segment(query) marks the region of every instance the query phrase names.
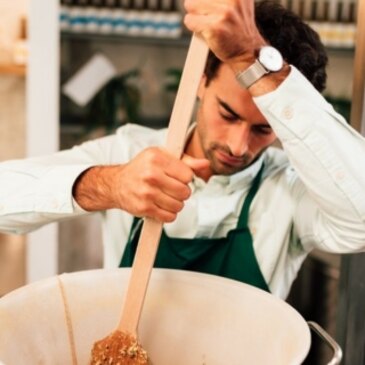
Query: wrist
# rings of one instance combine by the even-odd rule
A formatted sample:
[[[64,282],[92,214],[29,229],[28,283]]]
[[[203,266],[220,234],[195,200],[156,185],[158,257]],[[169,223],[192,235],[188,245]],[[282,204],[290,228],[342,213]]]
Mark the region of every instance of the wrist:
[[[285,62],[281,70],[277,72],[264,75],[261,79],[249,87],[248,90],[253,97],[257,97],[268,93],[273,91],[277,89],[282,82],[286,79],[290,72],[290,65]]]
[[[80,207],[87,211],[100,211],[115,208],[116,206],[112,188],[113,184],[113,178],[116,174],[116,170],[121,168],[118,166],[94,166],[83,172],[76,180],[73,187],[72,193],[75,200]]]
[[[265,45],[244,59],[240,59],[230,65],[235,73],[237,81],[241,86],[249,91],[254,97],[274,90],[285,79],[289,72],[289,67],[278,50],[271,46]]]

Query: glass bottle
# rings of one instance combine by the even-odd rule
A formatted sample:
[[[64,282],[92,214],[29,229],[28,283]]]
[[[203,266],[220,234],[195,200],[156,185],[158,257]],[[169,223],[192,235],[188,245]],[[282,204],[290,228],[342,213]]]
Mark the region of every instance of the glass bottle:
[[[127,33],[128,21],[128,14],[130,10],[130,4],[129,0],[117,0],[116,9],[115,7],[114,13],[114,17],[113,32],[117,34],[121,34],[124,35]]]

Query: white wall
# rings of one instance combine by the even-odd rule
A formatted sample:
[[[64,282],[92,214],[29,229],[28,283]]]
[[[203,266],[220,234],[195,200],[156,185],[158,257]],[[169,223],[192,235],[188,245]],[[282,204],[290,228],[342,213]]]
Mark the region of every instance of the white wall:
[[[27,156],[35,156],[52,153],[58,150],[59,142],[59,34],[58,17],[59,5],[58,0],[32,0],[30,4],[29,39],[30,56],[28,67],[27,98]],[[27,250],[27,281],[29,282],[41,279],[58,273],[58,227],[54,223],[28,235]]]

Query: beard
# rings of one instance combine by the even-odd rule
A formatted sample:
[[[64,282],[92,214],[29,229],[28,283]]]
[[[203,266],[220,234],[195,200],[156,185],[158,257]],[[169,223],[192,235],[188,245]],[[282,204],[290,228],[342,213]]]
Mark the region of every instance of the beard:
[[[212,142],[207,148],[202,147],[206,158],[210,161],[210,167],[214,175],[232,175],[239,172],[243,170],[251,164],[258,156],[253,157],[251,153],[246,153],[240,156],[234,156],[231,152],[228,146],[223,146],[216,142]]]

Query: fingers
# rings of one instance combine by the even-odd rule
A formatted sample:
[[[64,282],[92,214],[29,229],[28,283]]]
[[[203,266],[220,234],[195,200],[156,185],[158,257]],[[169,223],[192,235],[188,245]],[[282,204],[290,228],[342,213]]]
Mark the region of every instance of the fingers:
[[[192,31],[200,34],[205,40],[210,48],[216,56],[224,62],[232,63],[234,61],[240,61],[241,56],[245,60],[247,59],[246,54],[253,57],[256,49],[265,43],[256,27],[254,13],[254,0],[185,0],[184,5],[187,12],[184,19],[185,26]]]
[[[182,158],[182,161],[194,171],[192,172],[199,173],[199,171],[209,168],[210,164],[209,160],[205,159],[200,159],[194,158],[188,155],[184,154]]]
[[[165,194],[161,194],[158,198],[157,196],[155,201],[156,209],[156,214],[160,214],[160,219],[165,222],[171,222],[175,220],[177,216],[178,213],[182,210],[184,206],[184,202],[180,200],[175,199]]]
[[[139,201],[138,206],[136,206],[137,211],[137,215],[143,217],[148,217],[156,219],[162,222],[171,222],[175,220],[179,212],[183,209],[184,205],[184,199],[178,199],[168,194],[163,191],[158,189],[152,190],[148,189],[145,193],[142,190],[139,197]],[[190,194],[190,188],[189,190],[189,196]]]
[[[187,184],[191,182],[193,178],[194,173],[192,169],[185,163],[181,160],[170,156],[169,157],[164,166],[164,173],[169,177],[184,184]]]
[[[172,156],[164,150],[159,148],[149,148],[138,155],[121,170],[120,184],[123,188],[119,190],[120,206],[132,214],[139,216],[145,216],[157,219],[163,222],[169,222],[173,221],[184,206],[184,201],[190,197],[191,191],[189,184],[193,180],[194,173],[198,173],[205,169],[209,168],[209,161],[205,159],[197,159],[187,155],[183,156],[182,160]]]
[[[163,209],[160,209],[157,205],[153,215],[146,217],[152,218],[163,223],[169,223],[174,222],[177,217],[177,215],[178,214],[169,212]]]
[[[162,181],[160,182],[160,186],[158,187],[162,190],[161,191],[174,199],[181,201],[187,200],[190,196],[191,194],[191,190],[188,184],[190,181],[185,183],[169,177],[167,177]]]
[[[166,174],[171,177],[180,181],[181,182],[186,184],[191,182],[195,173],[196,174],[202,170],[207,169],[210,165],[209,160],[202,158],[200,159],[191,157],[191,156],[184,154],[181,160],[171,160],[169,164],[166,169]]]
[[[164,179],[160,180],[161,185],[160,188],[162,193],[155,197],[155,201],[156,209],[154,213],[160,221],[167,222],[171,222],[175,220],[178,213],[184,208],[184,201],[188,199],[191,194],[191,190],[187,184],[192,180],[194,174],[210,167],[210,162],[206,159],[197,159],[185,154],[181,161],[175,161],[176,163],[169,164],[169,174]]]

